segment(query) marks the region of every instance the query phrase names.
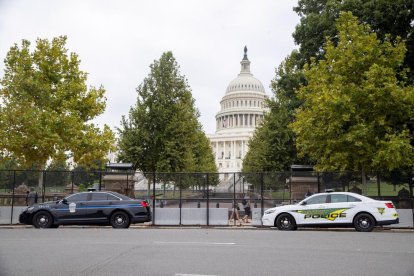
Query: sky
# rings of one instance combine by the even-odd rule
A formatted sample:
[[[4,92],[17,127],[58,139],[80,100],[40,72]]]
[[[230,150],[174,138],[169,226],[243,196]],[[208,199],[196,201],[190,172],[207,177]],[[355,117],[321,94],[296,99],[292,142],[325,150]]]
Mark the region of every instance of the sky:
[[[10,47],[24,39],[31,41],[34,46],[36,38],[46,38],[50,40],[55,36],[67,35],[67,49],[78,54],[81,61],[80,69],[88,73],[88,85],[98,87],[102,84],[106,91],[107,104],[105,112],[92,121],[100,126],[107,124],[114,130],[119,127],[122,115],[128,115],[130,107],[135,105],[137,97],[136,89],[150,72],[149,66],[164,53],[171,50],[179,65],[181,74],[185,76],[192,91],[196,106],[201,114],[199,119],[206,134],[213,134],[215,130],[215,116],[220,108],[220,102],[228,85],[240,71],[240,62],[243,57],[243,47],[247,45],[252,74],[262,82],[268,95],[272,96],[270,84],[275,75],[275,70],[287,55],[297,47],[294,43],[292,34],[300,18],[293,10],[297,0],[152,0],[148,1],[106,0],[25,0],[0,0],[0,79],[4,74],[4,59]]]

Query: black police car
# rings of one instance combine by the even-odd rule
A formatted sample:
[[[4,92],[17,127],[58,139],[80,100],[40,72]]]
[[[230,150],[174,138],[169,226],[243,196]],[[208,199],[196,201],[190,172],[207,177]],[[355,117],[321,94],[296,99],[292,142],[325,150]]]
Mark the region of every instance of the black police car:
[[[84,192],[73,194],[55,202],[47,202],[30,206],[23,210],[19,217],[20,223],[32,225],[37,228],[56,228],[60,225],[110,225],[114,228],[128,228],[131,223],[141,223],[151,221],[151,209],[146,201],[135,200],[115,192],[107,191],[101,192]]]

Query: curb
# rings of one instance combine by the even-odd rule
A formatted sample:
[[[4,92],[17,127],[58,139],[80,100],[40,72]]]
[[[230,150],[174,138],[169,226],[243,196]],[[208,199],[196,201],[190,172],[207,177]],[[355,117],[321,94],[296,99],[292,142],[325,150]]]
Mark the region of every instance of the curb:
[[[226,226],[202,226],[198,225],[190,226],[173,226],[151,225],[131,225],[129,229],[205,229],[232,230],[251,230],[274,231],[278,228],[272,227],[254,226],[248,225],[236,226],[232,225]],[[331,232],[355,232],[354,228],[317,228],[303,227],[305,228],[300,228],[296,231],[308,231]],[[414,233],[414,227],[400,228],[380,227],[376,227],[372,232],[389,232],[410,233]],[[92,226],[84,225],[65,225],[60,227],[60,229],[112,229],[112,226]],[[14,224],[13,225],[7,224],[3,224],[5,225],[0,225],[0,229],[34,229],[34,227],[30,225]]]

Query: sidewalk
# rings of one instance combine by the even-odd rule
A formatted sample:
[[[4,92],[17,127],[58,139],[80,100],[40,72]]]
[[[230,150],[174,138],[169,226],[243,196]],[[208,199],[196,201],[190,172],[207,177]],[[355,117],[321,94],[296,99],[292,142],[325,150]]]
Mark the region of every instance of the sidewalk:
[[[152,225],[148,223],[138,224],[131,225],[129,229],[209,229],[232,230],[250,230],[279,231],[274,227],[253,226],[249,224],[240,225],[216,226],[194,225],[169,226],[157,225]],[[322,231],[345,232],[356,232],[354,228],[318,228],[304,227],[297,230],[298,231]],[[375,227],[373,232],[385,232],[414,233],[414,228],[402,228],[380,227]],[[96,229],[100,228],[105,229],[112,229],[112,227],[110,226],[68,225],[67,226],[63,225],[57,229],[83,229],[85,228]],[[34,229],[34,227],[30,225],[16,224],[11,225],[9,224],[1,224],[0,229]]]

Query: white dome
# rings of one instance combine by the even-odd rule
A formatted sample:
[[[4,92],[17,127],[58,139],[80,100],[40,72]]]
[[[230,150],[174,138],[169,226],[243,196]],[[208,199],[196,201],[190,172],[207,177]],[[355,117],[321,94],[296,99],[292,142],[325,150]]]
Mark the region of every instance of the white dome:
[[[265,91],[263,86],[261,82],[251,74],[241,73],[238,77],[232,80],[229,84],[226,90],[226,94],[233,92],[250,91],[261,92],[265,95]]]

